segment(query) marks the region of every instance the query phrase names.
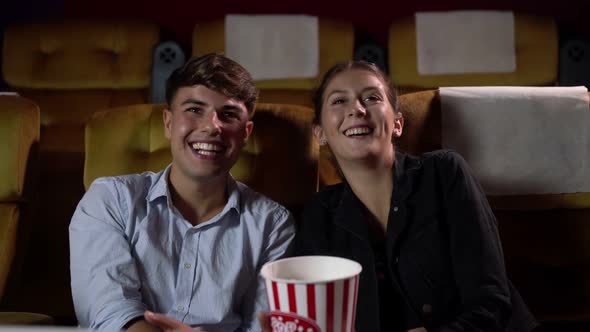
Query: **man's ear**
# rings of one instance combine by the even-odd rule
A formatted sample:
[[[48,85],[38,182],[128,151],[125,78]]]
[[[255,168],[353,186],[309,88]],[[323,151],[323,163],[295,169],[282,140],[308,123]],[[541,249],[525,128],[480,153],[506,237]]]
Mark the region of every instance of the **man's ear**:
[[[320,145],[325,145],[327,142],[323,128],[319,125],[314,125],[313,128],[313,132],[314,136]]]
[[[171,136],[171,127],[172,115],[172,111],[168,109],[164,109],[163,112],[163,121],[165,132],[165,134],[166,138],[170,140]]]
[[[254,125],[253,121],[249,120],[250,121],[247,121],[245,129],[244,143],[246,143],[250,136],[252,132]]]
[[[396,117],[394,120],[393,137],[396,138],[397,138],[401,137],[403,130],[404,123],[404,119],[402,115],[400,114],[396,116]]]

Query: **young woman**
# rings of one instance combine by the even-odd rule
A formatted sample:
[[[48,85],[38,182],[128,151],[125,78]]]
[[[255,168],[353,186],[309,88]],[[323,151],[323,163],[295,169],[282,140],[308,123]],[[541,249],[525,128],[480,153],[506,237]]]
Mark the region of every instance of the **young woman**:
[[[396,150],[395,141],[402,133],[404,119],[397,106],[397,96],[386,75],[375,66],[366,62],[352,61],[334,66],[324,77],[314,99],[316,113],[314,134],[322,145],[329,146],[344,178],[344,183],[324,188],[308,204],[296,238],[296,255],[335,255],[355,260],[363,266],[359,287],[356,322],[356,331],[531,331],[537,324],[519,295],[507,278],[495,218],[479,185],[463,159],[453,151],[443,150],[412,156]]]

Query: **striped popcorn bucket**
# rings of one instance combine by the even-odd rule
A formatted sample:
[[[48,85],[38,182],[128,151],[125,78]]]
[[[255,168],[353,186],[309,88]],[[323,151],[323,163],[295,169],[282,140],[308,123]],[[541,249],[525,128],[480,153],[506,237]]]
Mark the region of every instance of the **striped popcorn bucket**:
[[[361,265],[354,261],[338,257],[326,256],[302,256],[278,260],[264,265],[261,270],[261,274],[265,279],[267,293],[271,317],[271,325],[274,332],[353,332],[356,312],[356,305],[359,276],[362,269]]]

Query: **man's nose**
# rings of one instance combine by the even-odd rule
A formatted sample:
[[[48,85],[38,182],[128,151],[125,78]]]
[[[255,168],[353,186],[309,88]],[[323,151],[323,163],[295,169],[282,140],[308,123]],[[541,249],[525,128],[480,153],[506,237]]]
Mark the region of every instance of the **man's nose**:
[[[207,115],[204,119],[205,123],[203,127],[203,131],[212,136],[219,135],[221,132],[221,123],[217,115],[217,112],[210,112],[208,116]]]

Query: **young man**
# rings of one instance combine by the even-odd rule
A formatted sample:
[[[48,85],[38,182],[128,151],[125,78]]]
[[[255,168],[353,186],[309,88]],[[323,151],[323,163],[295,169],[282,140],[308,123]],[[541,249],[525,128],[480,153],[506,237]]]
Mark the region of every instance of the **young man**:
[[[169,77],[166,94],[168,108],[163,114],[166,137],[170,140],[173,162],[159,173],[147,173],[96,179],[79,204],[69,227],[70,239],[72,291],[77,318],[83,327],[108,330],[151,331],[157,328],[143,319],[145,310],[163,313],[190,326],[208,331],[260,331],[255,314],[267,307],[264,285],[259,276],[261,265],[286,255],[295,232],[292,218],[285,208],[234,180],[229,173],[253,128],[251,119],[258,93],[248,72],[237,63],[220,55],[210,54],[189,61]]]

